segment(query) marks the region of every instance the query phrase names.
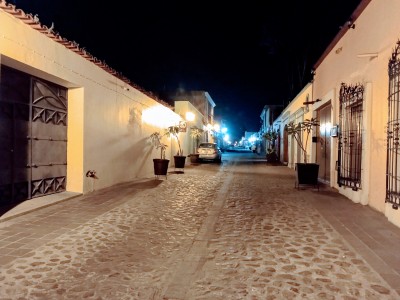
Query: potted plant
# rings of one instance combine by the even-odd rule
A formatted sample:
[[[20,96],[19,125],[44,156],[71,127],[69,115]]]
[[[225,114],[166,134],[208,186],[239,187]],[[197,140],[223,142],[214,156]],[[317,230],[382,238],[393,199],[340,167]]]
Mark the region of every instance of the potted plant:
[[[160,149],[160,158],[154,158],[153,160],[154,168],[154,172],[155,176],[162,175],[166,176],[168,170],[169,160],[165,158],[165,152],[167,145],[162,142],[162,140],[163,134],[162,136],[160,132],[155,132],[150,135],[150,139],[153,145],[156,149]]]
[[[179,125],[172,125],[174,126],[169,126],[166,130],[166,134],[169,138],[170,137],[172,136],[176,138],[178,146],[178,151],[176,155],[174,155],[174,158],[175,168],[184,168],[186,159],[186,156],[183,155],[183,150],[182,150],[179,138],[180,129]]]
[[[288,134],[293,136],[297,143],[303,154],[303,162],[297,162],[295,165],[296,174],[296,178],[295,187],[299,188],[299,184],[312,185],[318,187],[318,177],[319,165],[316,163],[310,163],[307,161],[308,155],[307,149],[310,134],[315,127],[319,126],[319,121],[315,118],[310,118],[312,119],[307,119],[299,123],[290,122],[286,127]]]
[[[190,159],[192,163],[197,163],[199,160],[199,153],[197,152],[198,150],[199,140],[202,135],[204,131],[204,130],[197,127],[198,126],[194,126],[190,128],[190,136],[193,138],[195,147],[194,152],[195,153],[190,154]]]
[[[270,128],[267,132],[263,134],[263,138],[267,140],[266,158],[268,163],[276,163],[280,161],[276,152],[276,141],[278,137],[278,131],[273,130],[275,129]]]

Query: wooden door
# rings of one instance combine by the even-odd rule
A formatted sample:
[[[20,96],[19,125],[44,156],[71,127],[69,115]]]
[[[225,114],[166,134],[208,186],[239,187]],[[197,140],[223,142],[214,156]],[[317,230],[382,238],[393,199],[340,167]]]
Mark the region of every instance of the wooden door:
[[[331,104],[325,106],[318,111],[318,118],[320,122],[320,125],[318,129],[318,138],[316,148],[317,159],[316,160],[319,165],[319,179],[327,183],[331,182],[330,181],[330,175],[331,145],[331,141],[330,130],[332,126],[331,119]]]

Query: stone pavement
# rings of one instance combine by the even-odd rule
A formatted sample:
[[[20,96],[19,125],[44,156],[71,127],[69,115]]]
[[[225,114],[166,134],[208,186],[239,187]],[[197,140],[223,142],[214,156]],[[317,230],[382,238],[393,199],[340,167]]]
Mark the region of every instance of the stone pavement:
[[[367,207],[356,204],[326,187],[319,190],[308,188],[298,190],[294,188],[294,172],[285,166],[269,166],[254,154],[225,153],[222,165],[206,164],[185,167],[185,174],[170,174],[167,180],[144,179],[118,185],[82,196],[69,195],[70,199],[45,207],[0,219],[0,299],[157,299],[170,300],[213,299],[399,299],[400,259],[398,252],[400,248],[400,229],[389,223],[383,215]]]

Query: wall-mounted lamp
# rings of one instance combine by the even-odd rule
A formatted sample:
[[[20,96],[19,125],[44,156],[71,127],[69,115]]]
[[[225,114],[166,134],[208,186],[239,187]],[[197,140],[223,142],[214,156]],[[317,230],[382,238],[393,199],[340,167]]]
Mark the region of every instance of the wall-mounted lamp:
[[[195,114],[192,112],[186,112],[185,119],[186,117],[186,121],[191,122],[195,120]]]

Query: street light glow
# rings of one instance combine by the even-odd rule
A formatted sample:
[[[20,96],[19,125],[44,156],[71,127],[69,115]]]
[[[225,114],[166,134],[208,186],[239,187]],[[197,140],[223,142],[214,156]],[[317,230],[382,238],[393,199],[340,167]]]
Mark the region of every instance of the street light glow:
[[[161,105],[156,105],[158,106],[153,106],[143,110],[142,113],[142,121],[145,123],[162,128],[165,128],[174,124],[175,124],[179,123],[180,119],[180,117],[175,113],[169,109]]]
[[[186,112],[186,116],[184,117],[186,117],[186,121],[191,122],[195,120],[195,116],[194,113],[190,112]]]

